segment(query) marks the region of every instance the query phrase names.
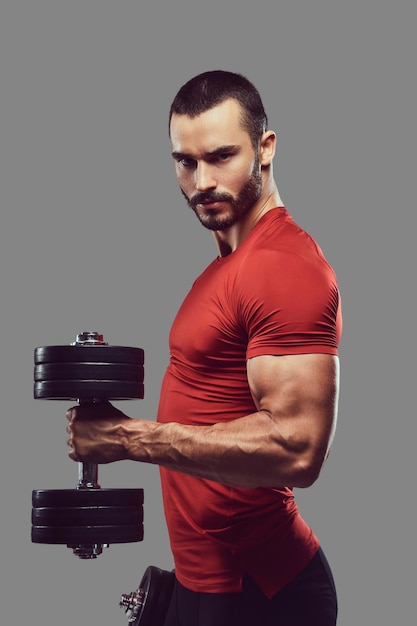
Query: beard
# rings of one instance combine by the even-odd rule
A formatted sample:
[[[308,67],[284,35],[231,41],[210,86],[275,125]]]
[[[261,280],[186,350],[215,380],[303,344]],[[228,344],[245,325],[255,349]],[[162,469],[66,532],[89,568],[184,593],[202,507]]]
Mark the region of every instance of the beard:
[[[251,208],[260,197],[262,189],[262,178],[259,169],[259,159],[257,158],[253,168],[251,174],[236,196],[226,193],[209,192],[196,194],[190,199],[181,188],[181,192],[185,198],[189,207],[193,210],[202,225],[210,230],[217,231],[226,230],[238,222]],[[213,212],[198,212],[197,205],[205,202],[227,202],[230,207],[229,212],[219,215]]]

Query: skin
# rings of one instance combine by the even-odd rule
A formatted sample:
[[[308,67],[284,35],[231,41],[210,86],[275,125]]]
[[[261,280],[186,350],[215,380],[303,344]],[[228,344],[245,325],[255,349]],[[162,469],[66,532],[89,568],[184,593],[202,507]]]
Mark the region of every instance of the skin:
[[[73,407],[67,411],[69,456],[72,460],[99,464],[122,460],[131,460],[160,465],[179,472],[237,487],[308,487],[316,481],[330,450],[336,425],[339,381],[339,363],[337,357],[324,354],[308,354],[287,356],[260,356],[247,360],[247,378],[257,411],[232,421],[206,426],[190,426],[172,422],[164,424],[149,420],[132,419],[107,402]],[[181,191],[201,222],[211,230],[220,256],[230,254],[244,241],[260,218],[268,211],[282,204],[273,176],[272,161],[275,153],[276,137],[274,132],[268,130],[260,137],[258,154],[240,120],[240,106],[235,100],[228,100],[196,117],[174,115],[171,121],[170,133],[176,174]],[[243,188],[247,192],[244,200],[236,201]]]

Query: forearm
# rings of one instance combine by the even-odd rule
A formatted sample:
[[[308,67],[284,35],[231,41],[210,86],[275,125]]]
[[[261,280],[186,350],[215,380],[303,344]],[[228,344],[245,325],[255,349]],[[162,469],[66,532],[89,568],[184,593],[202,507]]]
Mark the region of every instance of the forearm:
[[[308,441],[293,436],[289,438],[285,431],[285,423],[280,427],[264,410],[226,423],[218,423],[211,426],[191,426],[174,423],[162,424],[137,420],[132,420],[126,424],[123,440],[127,459],[156,464],[183,473],[233,486],[247,488],[272,486],[279,487],[284,485],[305,487],[312,482],[309,473],[309,457],[311,453]]]

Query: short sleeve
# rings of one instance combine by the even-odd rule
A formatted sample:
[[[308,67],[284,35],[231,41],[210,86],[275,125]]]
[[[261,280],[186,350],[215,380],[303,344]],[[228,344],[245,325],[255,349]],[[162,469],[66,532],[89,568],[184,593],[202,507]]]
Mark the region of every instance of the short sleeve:
[[[307,256],[286,250],[259,250],[251,259],[250,265],[247,259],[242,263],[237,297],[241,301],[237,304],[248,339],[247,358],[268,354],[284,355],[320,352],[337,355],[342,325],[340,296],[335,273],[322,256]]]

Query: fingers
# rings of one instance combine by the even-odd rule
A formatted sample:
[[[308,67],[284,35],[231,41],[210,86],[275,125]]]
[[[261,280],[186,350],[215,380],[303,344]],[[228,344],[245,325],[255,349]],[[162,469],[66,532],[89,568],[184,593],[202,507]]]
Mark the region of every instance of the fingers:
[[[74,407],[66,410],[66,417],[68,421],[66,428],[67,437],[66,441],[67,445],[70,449],[68,455],[73,461],[78,461],[75,451],[74,447],[73,424],[73,420],[75,416],[75,409],[78,407]]]
[[[122,445],[116,435],[117,427],[123,420],[130,419],[108,402],[103,402],[97,403],[89,403],[73,406],[66,411],[67,425],[66,424],[67,442],[69,449],[68,456],[75,461],[84,462],[107,463],[121,458]]]
[[[73,413],[77,407],[70,407],[66,412],[66,419],[69,421],[71,421],[73,417]]]
[[[66,441],[67,445],[70,449],[68,453],[69,458],[75,461],[80,461],[77,455],[76,450],[76,440],[74,430],[75,422],[81,419],[81,413],[82,413],[80,404],[70,408],[66,411],[66,415],[67,423],[66,427],[67,439]]]

